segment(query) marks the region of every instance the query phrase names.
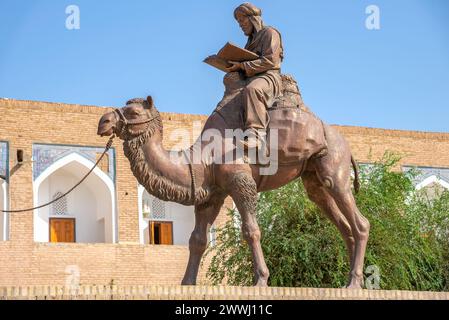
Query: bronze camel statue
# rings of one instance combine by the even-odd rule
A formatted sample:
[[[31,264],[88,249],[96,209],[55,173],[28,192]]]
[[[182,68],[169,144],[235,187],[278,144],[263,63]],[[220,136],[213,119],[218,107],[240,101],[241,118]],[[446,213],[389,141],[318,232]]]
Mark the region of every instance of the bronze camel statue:
[[[210,227],[218,215],[226,197],[230,196],[236,205],[242,220],[242,233],[251,250],[256,286],[266,286],[269,276],[269,271],[265,262],[260,242],[261,235],[256,218],[257,192],[278,188],[301,176],[310,199],[331,219],[345,240],[351,264],[351,268],[347,288],[361,288],[363,284],[363,269],[365,250],[369,234],[370,224],[357,208],[351,189],[351,162],[354,168],[357,182],[356,167],[347,142],[335,129],[320,122],[325,134],[327,146],[327,153],[319,156],[312,154],[294,164],[280,166],[276,173],[268,178],[260,174],[258,165],[249,163],[216,164],[212,165],[203,161],[199,163],[183,163],[172,161],[170,153],[162,147],[163,132],[162,121],[151,97],[145,99],[134,99],[127,102],[126,106],[104,114],[99,121],[98,135],[105,136],[116,135],[124,141],[124,153],[130,162],[132,171],[140,184],[144,186],[149,193],[165,201],[169,201],[195,206],[195,226],[189,241],[190,256],[182,283],[184,285],[195,285],[201,259],[208,243],[207,235]],[[225,129],[229,125],[219,112],[214,112],[206,123],[205,128]],[[190,154],[193,148],[179,152],[181,154]],[[311,117],[308,121],[317,121]]]

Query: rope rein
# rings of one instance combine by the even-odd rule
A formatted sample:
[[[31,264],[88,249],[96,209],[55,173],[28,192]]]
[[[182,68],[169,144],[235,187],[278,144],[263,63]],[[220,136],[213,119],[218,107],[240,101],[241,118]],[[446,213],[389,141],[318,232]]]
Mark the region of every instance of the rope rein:
[[[106,145],[105,149],[102,154],[96,162],[94,166],[90,169],[88,173],[84,175],[84,176],[80,181],[67,191],[63,194],[49,202],[32,208],[17,210],[0,210],[0,212],[11,213],[17,213],[30,211],[41,208],[45,207],[57,201],[66,196],[81,184],[92,172],[97,166],[100,162],[106,153],[108,152],[112,145],[115,135],[112,135]]]

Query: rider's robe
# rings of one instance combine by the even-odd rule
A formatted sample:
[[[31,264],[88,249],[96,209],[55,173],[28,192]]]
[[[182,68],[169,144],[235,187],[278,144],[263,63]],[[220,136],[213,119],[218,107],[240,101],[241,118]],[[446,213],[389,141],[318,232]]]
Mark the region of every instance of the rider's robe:
[[[254,35],[249,37],[248,41],[245,48],[259,55],[259,59],[243,62],[242,65],[245,74],[248,79],[248,83],[244,91],[245,121],[245,128],[266,129],[268,122],[268,115],[266,110],[275,98],[281,95],[282,89],[282,82],[280,74],[280,69],[283,56],[283,47],[280,33],[274,28],[266,26]]]

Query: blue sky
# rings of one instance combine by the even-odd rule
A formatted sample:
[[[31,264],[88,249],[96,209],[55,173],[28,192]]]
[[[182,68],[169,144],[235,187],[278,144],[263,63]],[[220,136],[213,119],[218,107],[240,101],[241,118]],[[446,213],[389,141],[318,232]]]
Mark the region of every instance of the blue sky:
[[[205,57],[216,52],[228,40],[243,46],[246,39],[233,18],[233,9],[243,1],[226,0],[215,1],[197,0],[188,1],[86,0],[0,0],[0,97],[33,100],[113,106],[121,106],[130,98],[152,94],[160,111],[201,114],[210,114],[223,95],[222,72],[201,62]],[[283,35],[285,58],[282,72],[294,75],[298,81],[305,101],[324,121],[334,124],[426,131],[449,131],[449,1],[441,0],[358,0],[271,1],[259,0],[252,2],[262,8],[265,23],[279,29]],[[372,3],[380,8],[380,30],[365,29],[365,8]],[[80,14],[80,30],[67,30],[65,26],[67,5],[79,5]]]

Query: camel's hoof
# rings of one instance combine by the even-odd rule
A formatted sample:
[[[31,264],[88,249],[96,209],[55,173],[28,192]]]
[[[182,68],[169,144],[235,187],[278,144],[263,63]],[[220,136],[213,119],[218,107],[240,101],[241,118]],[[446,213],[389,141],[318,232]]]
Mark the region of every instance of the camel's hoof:
[[[183,280],[181,283],[182,286],[192,286],[196,285],[196,281],[188,280]]]
[[[263,279],[258,279],[255,285],[255,286],[262,287],[268,287],[268,281]]]
[[[359,284],[350,284],[345,287],[347,289],[362,289],[362,286]]]
[[[363,282],[359,280],[355,279],[354,279],[352,280],[351,280],[349,284],[344,288],[348,289],[363,289]]]

